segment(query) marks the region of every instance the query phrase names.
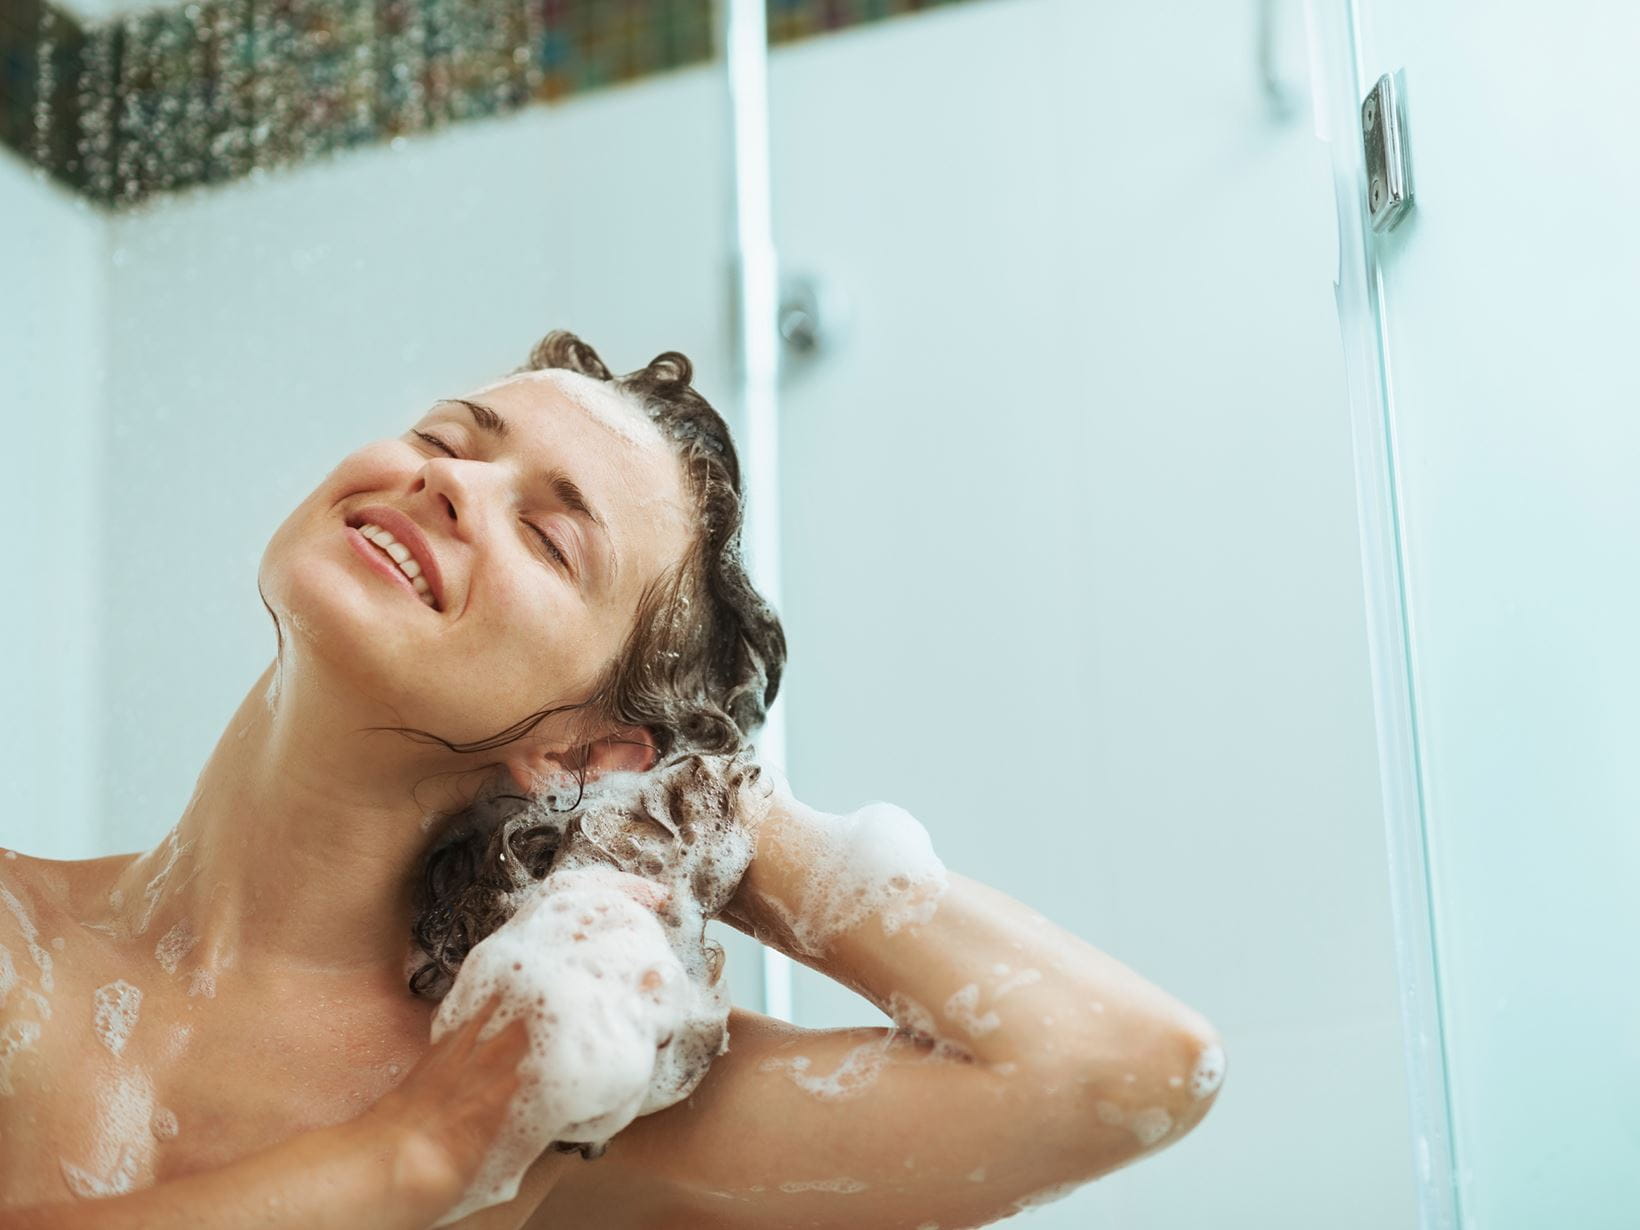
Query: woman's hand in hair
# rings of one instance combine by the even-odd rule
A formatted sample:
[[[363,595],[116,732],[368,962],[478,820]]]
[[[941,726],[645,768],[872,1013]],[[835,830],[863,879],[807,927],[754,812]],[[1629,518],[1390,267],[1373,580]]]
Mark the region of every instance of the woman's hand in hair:
[[[409,1071],[403,1080],[354,1123],[390,1142],[393,1148],[393,1184],[435,1216],[452,1206],[475,1177],[486,1154],[505,1120],[510,1102],[522,1079],[518,1069],[529,1043],[524,1021],[516,1018],[486,1038],[479,1037],[501,999],[497,993],[470,1020],[432,1046]]]

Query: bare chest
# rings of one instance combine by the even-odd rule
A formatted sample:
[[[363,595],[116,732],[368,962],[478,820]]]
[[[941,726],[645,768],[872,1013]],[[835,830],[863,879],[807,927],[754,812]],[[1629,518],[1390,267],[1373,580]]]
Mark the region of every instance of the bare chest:
[[[0,1089],[0,1205],[117,1195],[234,1161],[304,1131],[351,1119],[398,1082],[427,1045],[426,1011],[420,1007],[329,997],[317,990],[235,988],[228,977],[220,978],[209,996],[192,980],[170,978],[157,968],[74,955],[72,943],[55,963],[52,988],[6,1004],[0,1049],[7,1049],[5,1089]]]

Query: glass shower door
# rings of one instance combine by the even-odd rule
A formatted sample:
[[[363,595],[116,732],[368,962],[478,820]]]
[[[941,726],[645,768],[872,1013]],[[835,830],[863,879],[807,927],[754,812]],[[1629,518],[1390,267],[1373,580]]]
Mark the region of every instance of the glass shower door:
[[[1631,68],[1640,19],[1630,7],[1592,3],[1429,6],[1402,0],[1362,0],[1356,8],[1355,102],[1385,73],[1401,69],[1416,203],[1400,225],[1367,243],[1355,322],[1374,337],[1382,374],[1355,373],[1378,381],[1387,503],[1376,526],[1395,539],[1413,754],[1403,773],[1416,795],[1426,857],[1436,1033],[1420,1139],[1439,1150],[1426,1167],[1425,1224],[1494,1230],[1625,1230],[1640,1223],[1640,993],[1632,976],[1640,873],[1640,641],[1640,485],[1640,375],[1633,361],[1640,280],[1640,167],[1630,153],[1640,85]]]

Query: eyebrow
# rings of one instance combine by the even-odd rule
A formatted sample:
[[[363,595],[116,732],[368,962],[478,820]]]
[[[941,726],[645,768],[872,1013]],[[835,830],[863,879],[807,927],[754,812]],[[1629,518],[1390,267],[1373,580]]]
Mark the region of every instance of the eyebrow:
[[[610,550],[608,525],[589,503],[581,489],[565,471],[555,468],[548,471],[546,477],[556,498],[565,506],[597,526],[605,534],[606,545],[605,571],[612,575],[614,570],[613,554]],[[482,431],[499,439],[507,437],[509,425],[505,417],[490,407],[461,397],[444,398],[443,402],[462,405],[468,410],[476,426]]]

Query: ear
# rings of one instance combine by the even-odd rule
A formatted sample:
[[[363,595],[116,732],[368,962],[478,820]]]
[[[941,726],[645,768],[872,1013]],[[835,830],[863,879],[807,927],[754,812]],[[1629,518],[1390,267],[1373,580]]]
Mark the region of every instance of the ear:
[[[558,751],[524,749],[505,760],[506,767],[515,785],[526,794],[544,790],[558,779],[574,780],[584,769],[587,779],[594,779],[605,773],[622,771],[643,772],[653,768],[659,757],[658,746],[651,732],[641,725],[622,728],[592,743]]]
[[[596,777],[608,772],[645,772],[654,767],[659,755],[658,747],[651,732],[643,726],[628,726],[588,746],[583,759],[589,777]]]

